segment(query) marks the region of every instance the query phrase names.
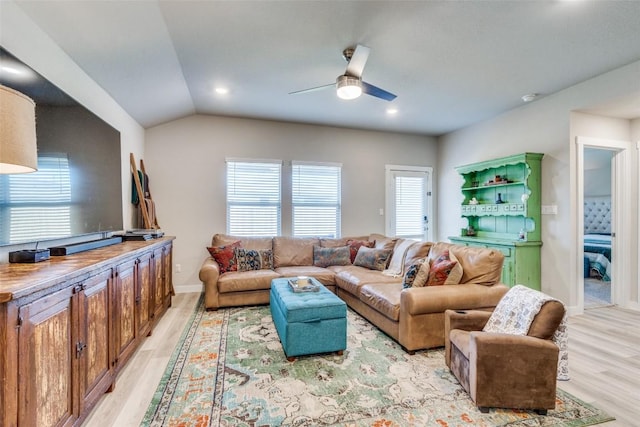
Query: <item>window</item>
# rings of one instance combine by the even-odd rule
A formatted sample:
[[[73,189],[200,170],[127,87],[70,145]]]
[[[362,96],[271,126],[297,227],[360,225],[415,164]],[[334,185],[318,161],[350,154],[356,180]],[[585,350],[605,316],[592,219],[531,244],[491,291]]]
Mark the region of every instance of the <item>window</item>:
[[[48,238],[65,237],[71,235],[71,184],[69,163],[66,154],[47,154],[38,157],[38,171],[30,174],[3,175],[0,180],[0,227],[9,228],[9,242],[28,241],[34,241],[45,234]]]
[[[386,231],[388,235],[421,240],[432,240],[431,232],[429,226],[430,210],[429,197],[431,193],[430,168],[394,166],[388,164],[386,173],[387,187],[387,226]]]
[[[233,160],[227,159],[227,234],[243,236],[275,236],[280,234],[281,224],[281,161],[263,160]]]
[[[293,236],[298,237],[340,237],[341,204],[341,164],[292,162],[292,200]]]

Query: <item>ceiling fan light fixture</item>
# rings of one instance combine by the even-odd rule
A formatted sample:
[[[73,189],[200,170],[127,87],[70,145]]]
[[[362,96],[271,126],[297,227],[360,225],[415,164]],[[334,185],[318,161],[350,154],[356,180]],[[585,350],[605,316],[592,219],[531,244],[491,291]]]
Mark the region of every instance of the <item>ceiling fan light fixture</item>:
[[[362,87],[360,78],[344,75],[337,77],[336,82],[337,96],[342,99],[349,100],[357,98],[362,94]]]

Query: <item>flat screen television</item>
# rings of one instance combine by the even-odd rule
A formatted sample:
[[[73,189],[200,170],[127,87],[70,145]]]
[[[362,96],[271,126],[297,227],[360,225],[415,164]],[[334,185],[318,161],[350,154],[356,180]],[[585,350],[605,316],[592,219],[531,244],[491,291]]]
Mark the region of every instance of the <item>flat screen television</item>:
[[[1,47],[0,48],[0,84],[17,90],[32,98],[36,104],[36,131],[38,151],[38,172],[24,174],[0,175],[0,246],[65,238],[102,232],[123,230],[120,133]]]

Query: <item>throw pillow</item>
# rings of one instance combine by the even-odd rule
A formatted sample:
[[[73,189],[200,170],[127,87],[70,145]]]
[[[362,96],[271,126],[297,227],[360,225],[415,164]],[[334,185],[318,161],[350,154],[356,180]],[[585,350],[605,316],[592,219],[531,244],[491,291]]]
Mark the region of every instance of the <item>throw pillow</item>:
[[[439,286],[444,285],[449,275],[453,269],[457,262],[450,259],[449,252],[450,251],[446,250],[435,260],[431,260],[430,265],[429,276],[425,286]]]
[[[350,254],[350,250],[349,246],[337,247],[321,247],[314,244],[313,265],[320,267],[327,267],[333,265],[351,265]]]
[[[449,257],[451,261],[455,261],[456,263],[452,270],[449,274],[444,284],[447,285],[454,285],[460,283],[463,275],[463,269],[461,264],[453,252],[454,251],[449,251]]]
[[[220,273],[224,273],[228,271],[237,271],[237,262],[235,253],[235,249],[241,247],[241,241],[237,241],[233,243],[228,245],[215,247],[206,247],[210,254],[218,264],[220,268]]]
[[[359,266],[373,270],[377,270],[381,271],[386,268],[387,262],[391,255],[392,250],[382,249],[368,248],[364,246],[361,246],[358,251],[354,261],[354,265]]]
[[[376,242],[372,241],[358,240],[351,239],[346,242],[350,249],[350,259],[351,263],[354,263],[356,256],[358,252],[359,248],[363,246],[369,248],[373,248]]]
[[[421,263],[416,263],[407,268],[407,270],[404,276],[403,284],[403,288],[409,288],[413,287],[414,282],[416,278],[418,272],[421,266]]]
[[[273,269],[273,251],[268,249],[260,250],[253,250],[241,248],[236,248],[235,253],[237,264],[237,271],[248,271],[264,269]]]
[[[412,287],[424,287],[426,284],[429,277],[430,265],[430,259],[426,258],[424,261],[419,264],[419,269],[417,274],[413,282]]]

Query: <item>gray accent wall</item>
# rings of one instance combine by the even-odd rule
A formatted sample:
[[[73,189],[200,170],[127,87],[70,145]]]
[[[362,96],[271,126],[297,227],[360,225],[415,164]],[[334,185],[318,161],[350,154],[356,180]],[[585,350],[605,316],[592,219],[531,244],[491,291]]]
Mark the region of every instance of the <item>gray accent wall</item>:
[[[260,120],[203,115],[195,115],[151,128],[146,130],[145,163],[160,225],[167,234],[176,236],[173,264],[181,264],[181,273],[174,272],[174,282],[176,286],[200,284],[197,276],[200,266],[207,255],[206,249],[214,233],[225,233],[226,223],[225,158],[283,159],[282,235],[291,235],[290,164],[292,160],[342,163],[342,236],[357,236],[385,232],[385,216],[380,215],[379,210],[385,207],[385,164],[435,167],[437,156],[437,141],[432,137]]]

